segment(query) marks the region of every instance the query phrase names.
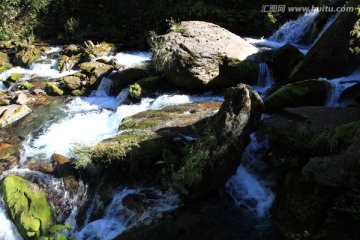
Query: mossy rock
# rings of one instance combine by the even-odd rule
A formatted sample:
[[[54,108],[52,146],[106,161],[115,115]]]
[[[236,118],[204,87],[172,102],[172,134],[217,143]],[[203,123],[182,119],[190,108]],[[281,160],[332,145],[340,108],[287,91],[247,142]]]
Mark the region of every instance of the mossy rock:
[[[73,76],[65,76],[62,80],[63,85],[68,89],[73,90],[78,89],[81,85],[81,79],[79,77]]]
[[[150,89],[155,90],[163,88],[167,83],[165,78],[163,76],[157,75],[158,76],[154,76],[141,79],[139,81],[135,82],[141,86],[141,88],[147,89]]]
[[[300,61],[304,58],[304,54],[299,51],[296,47],[290,44],[286,44],[275,52],[272,59],[272,63],[279,76],[280,76],[285,79],[283,80],[288,80],[290,74],[293,69],[296,65]]]
[[[34,46],[29,46],[23,49],[24,50],[19,51],[15,54],[14,63],[16,65],[24,67],[28,67],[30,64],[34,62],[40,58],[42,53],[40,49],[39,49]]]
[[[287,107],[312,106],[321,106],[325,104],[328,97],[328,93],[330,89],[329,83],[325,81],[319,80],[305,80],[283,86],[269,96],[264,99],[266,111],[275,111]]]
[[[27,82],[23,82],[20,87],[20,89],[24,90],[28,90],[34,87],[31,83]]]
[[[51,82],[47,82],[45,87],[45,91],[50,95],[56,96],[60,96],[64,94],[64,91],[59,88],[56,84]]]
[[[134,84],[129,86],[129,94],[132,98],[136,99],[140,99],[141,97],[141,90],[142,90],[140,85],[137,83]]]
[[[110,54],[115,52],[116,50],[115,44],[104,42],[97,44],[89,48],[89,51],[94,55],[98,57],[101,56],[108,56]]]
[[[145,131],[127,131],[114,138],[108,139],[101,142],[93,147],[83,146],[77,146],[72,150],[76,159],[75,165],[79,167],[84,167],[91,163],[107,166],[117,166],[134,175],[138,173],[141,167],[153,165],[161,156],[163,149],[166,149],[171,140],[160,136],[154,133]]]
[[[36,239],[43,235],[45,235],[50,227],[54,224],[54,219],[52,207],[47,200],[46,197],[45,191],[38,186],[38,185],[13,174],[9,174],[4,180],[1,186],[4,195],[4,199],[9,212],[12,219],[15,223],[24,239]]]
[[[73,56],[74,55],[80,54],[85,51],[84,50],[83,48],[79,46],[74,44],[70,44],[60,51],[60,52],[61,55],[65,55],[69,57]]]
[[[78,61],[78,59],[77,58],[73,56],[69,57],[69,56],[64,55],[60,57],[57,64],[57,70],[60,72],[66,71],[70,71],[75,65]]]
[[[14,66],[11,64],[5,64],[7,65],[0,66],[0,74],[5,71],[12,68]]]
[[[93,88],[86,87],[82,87],[78,89],[76,89],[71,91],[71,95],[76,96],[87,96],[91,93],[92,89]]]
[[[3,65],[9,64],[10,59],[9,58],[7,54],[2,52],[0,52],[0,66],[5,66]]]
[[[117,95],[125,86],[133,84],[138,81],[148,77],[148,75],[147,71],[142,69],[136,68],[130,68],[119,71],[118,71],[110,75],[109,78],[113,81],[114,85],[114,95]]]
[[[259,66],[257,63],[250,61],[231,58],[223,58],[223,62],[220,66],[220,72],[218,77],[213,80],[211,84],[223,86],[235,86],[236,84],[243,83],[253,85],[257,84],[259,70]]]
[[[24,74],[18,73],[12,73],[7,79],[7,81],[15,83],[13,82],[15,82],[20,79],[24,76]]]

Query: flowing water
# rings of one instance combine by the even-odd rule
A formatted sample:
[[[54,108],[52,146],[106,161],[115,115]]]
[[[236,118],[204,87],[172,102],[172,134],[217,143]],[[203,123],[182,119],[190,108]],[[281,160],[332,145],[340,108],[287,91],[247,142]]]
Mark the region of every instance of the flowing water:
[[[269,67],[268,64],[264,63],[260,63],[259,66],[259,70],[258,81],[256,86],[252,86],[254,90],[256,90],[263,99],[265,97],[267,92],[272,86],[275,82],[274,76],[273,76],[272,72]]]
[[[236,205],[237,206],[255,214],[260,218],[268,216],[270,208],[275,198],[275,194],[271,188],[274,187],[274,179],[272,179],[270,174],[266,170],[266,165],[264,162],[264,157],[267,153],[268,145],[266,141],[262,142],[258,142],[254,133],[251,136],[251,141],[244,151],[242,158],[242,162],[235,175],[229,179],[225,186],[226,190],[233,200]]]
[[[267,39],[263,38],[260,39],[246,38],[247,41],[252,44],[259,47],[264,47],[273,49],[277,49],[283,46],[288,43],[293,45],[299,49],[302,53],[306,54],[310,48],[314,45],[323,34],[326,30],[336,19],[340,15],[338,13],[330,17],[327,22],[318,34],[315,40],[310,44],[305,44],[305,45],[301,43],[305,36],[310,34],[312,28],[315,20],[319,15],[319,11],[315,9],[305,13],[305,14],[300,16],[296,19],[287,22],[283,25],[271,36]]]
[[[199,101],[224,101],[223,96],[215,96],[210,93],[199,95],[188,95],[180,93],[159,93],[153,98],[143,98],[140,103],[128,105],[124,104],[128,94],[128,88],[123,89],[118,96],[108,96],[112,85],[110,79],[104,77],[97,90],[88,97],[76,97],[59,110],[58,115],[27,136],[22,144],[21,157],[21,163],[34,160],[48,162],[53,153],[58,153],[70,157],[70,148],[77,143],[82,143],[88,145],[93,145],[104,139],[118,134],[118,127],[123,118],[150,109],[159,109],[168,106]],[[73,227],[71,234],[75,235],[77,239],[111,239],[130,227],[140,224],[146,224],[159,213],[177,208],[179,204],[178,196],[170,192],[165,192],[155,188],[137,187],[127,188],[121,185],[101,217],[95,220],[91,220],[90,213],[96,202],[91,202],[84,225],[78,227],[75,220],[83,200],[79,197],[70,195],[61,181],[49,175],[26,169],[14,168],[4,173],[0,179],[10,173],[19,175],[36,182],[47,189],[52,189],[51,194],[55,195],[58,201],[51,204],[59,210],[55,213],[59,219],[63,216],[58,212],[65,208],[69,216],[66,221]],[[269,217],[269,210],[276,195],[272,190],[275,182],[267,170],[263,160],[267,150],[267,141],[259,142],[252,133],[251,140],[242,157],[242,163],[234,176],[229,179],[225,186],[225,191],[231,198],[235,207],[244,210],[248,216],[252,216],[260,220],[255,223],[259,225],[268,223]],[[287,43],[293,43],[306,53],[309,47],[299,45],[302,35],[311,25],[318,13],[314,11],[284,25],[270,39],[246,39],[255,45],[273,48],[278,48]],[[47,52],[41,59],[46,61],[32,64],[29,69],[16,67],[0,74],[0,80],[4,81],[11,73],[24,73],[23,81],[39,76],[50,78],[55,78],[74,73],[72,71],[60,73],[56,70],[57,59],[47,59],[46,54],[60,51],[62,47],[56,47]],[[342,78],[327,80],[333,87],[333,93],[329,97],[328,107],[336,105],[341,92],[346,88],[355,84],[354,80],[360,80],[359,71],[353,74]],[[7,216],[2,198],[0,198],[0,239],[22,239],[14,226]],[[150,59],[151,54],[144,52],[119,53],[108,58],[115,58],[118,63],[128,67],[141,64]],[[263,97],[274,83],[272,72],[267,64],[261,63],[259,67],[258,85],[253,87]],[[148,207],[144,212],[138,212],[124,204],[126,198],[148,190],[156,197],[152,199],[144,199]],[[80,182],[80,190],[84,199],[87,197],[87,187]],[[325,28],[337,18],[333,17]],[[5,88],[0,82],[0,88]]]
[[[128,228],[136,225],[149,223],[156,215],[164,211],[172,210],[177,208],[179,203],[178,196],[169,192],[163,192],[157,189],[151,188],[153,189],[123,188],[114,195],[113,199],[106,209],[105,212],[101,218],[91,222],[86,222],[84,227],[75,232],[76,239],[81,239],[85,240],[90,239],[112,239]],[[147,206],[146,210],[142,212],[137,212],[123,204],[123,201],[127,196],[140,194],[145,191],[154,195],[153,199],[146,199],[144,200]]]
[[[330,88],[329,96],[327,102],[325,106],[330,107],[338,107],[345,106],[350,103],[351,103],[351,99],[350,101],[344,101],[340,102],[340,97],[343,92],[348,88],[356,84],[360,83],[360,68],[353,73],[347,76],[338,78],[331,79],[319,78],[329,83],[331,90]]]

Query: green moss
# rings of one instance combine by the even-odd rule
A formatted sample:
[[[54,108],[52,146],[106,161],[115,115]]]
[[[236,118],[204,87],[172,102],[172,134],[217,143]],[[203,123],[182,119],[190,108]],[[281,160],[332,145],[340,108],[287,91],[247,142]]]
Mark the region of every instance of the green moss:
[[[51,82],[47,82],[45,88],[45,90],[49,95],[60,96],[64,94],[64,91],[60,89],[57,85]]]
[[[24,74],[18,73],[11,73],[11,74],[7,79],[7,81],[14,82],[15,82],[20,79],[24,76]]]
[[[174,174],[173,181],[174,188],[183,195],[188,196],[195,189],[196,189],[203,179],[203,175],[207,174],[207,171],[213,169],[212,164],[212,152],[215,148],[217,144],[216,136],[209,132],[205,132],[205,135],[194,145],[189,145],[184,148],[184,153],[183,166]]]
[[[223,82],[225,78],[230,80],[227,80],[233,83],[230,85],[234,85],[237,83],[255,84],[257,83],[259,68],[258,64],[254,62],[244,60],[244,61],[238,59],[230,58],[225,58],[223,59],[223,63],[224,64],[220,65],[220,70],[219,77]]]
[[[23,84],[22,82],[21,89],[28,90],[34,87],[33,86],[32,84],[28,82],[24,82]]]
[[[75,145],[71,151],[73,156],[76,160],[75,165],[78,167],[85,167],[90,164],[97,164],[106,166],[111,165],[120,167],[130,172],[130,175],[136,175],[141,167],[146,167],[158,160],[162,153],[162,150],[167,148],[168,140],[157,135],[141,131],[142,132],[132,131],[128,131],[123,133],[115,138],[106,140],[93,147],[81,145]]]
[[[165,80],[162,76],[157,75],[157,76],[150,77],[141,79],[142,80],[137,81],[137,85],[138,83],[141,87],[142,88],[148,89],[152,89],[156,90],[162,88],[164,86]]]
[[[134,83],[136,84],[130,85],[129,90],[129,94],[132,98],[139,99],[141,95],[141,87],[138,83]]]
[[[123,120],[119,127],[119,130],[124,130],[137,128],[137,124],[130,119],[131,120],[124,121]]]
[[[293,107],[313,105],[324,105],[327,99],[328,95],[329,85],[325,81],[317,80],[307,80],[285,85],[275,92],[263,100],[267,111],[279,110],[286,107]]]
[[[27,239],[34,237],[38,238],[43,234],[45,234],[54,221],[53,212],[51,206],[47,201],[44,189],[43,190],[37,185],[18,176],[17,176],[11,174],[6,177],[1,185],[6,205],[13,220],[19,229],[22,236]]]
[[[71,91],[71,94],[74,96],[82,96],[87,95],[87,91],[86,88],[82,88],[80,89],[76,89]]]
[[[29,65],[37,60],[41,57],[41,50],[38,49],[33,46],[29,46],[20,51],[18,51],[15,55],[14,62],[15,64],[20,66],[25,67],[29,66]]]
[[[7,70],[12,68],[14,66],[11,64],[7,64],[3,66],[0,66],[0,73],[1,73]]]
[[[99,56],[108,55],[110,53],[115,51],[116,49],[115,45],[110,43],[102,42],[104,43],[97,44],[90,49],[91,53],[95,55],[95,56]]]

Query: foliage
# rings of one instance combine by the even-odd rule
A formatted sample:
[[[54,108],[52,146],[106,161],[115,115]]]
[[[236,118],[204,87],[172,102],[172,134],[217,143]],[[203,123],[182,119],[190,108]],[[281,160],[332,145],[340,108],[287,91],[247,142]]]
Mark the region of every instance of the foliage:
[[[148,38],[148,43],[150,47],[153,54],[152,59],[152,61],[156,65],[154,66],[156,71],[159,72],[170,69],[170,67],[174,60],[174,54],[170,48],[167,45],[165,41],[166,40],[159,36],[157,36],[155,32],[150,32]]]
[[[355,54],[360,54],[360,18],[355,24],[353,29],[350,33],[351,38],[350,43],[350,51]],[[360,15],[360,8],[357,8],[357,14]]]
[[[38,239],[41,240],[75,240],[75,237],[71,236],[72,237],[66,237],[67,233],[71,228],[72,227],[68,224],[63,225],[61,224],[56,224],[49,229],[50,235],[48,236],[42,236]]]
[[[66,22],[64,25],[65,34],[71,39],[74,35],[77,30],[79,26],[79,21],[76,19],[72,17],[70,17]]]
[[[50,0],[0,0],[0,40],[17,39],[28,39],[29,37],[33,37],[33,29],[40,23],[38,16],[46,13],[46,9],[50,2]]]
[[[172,32],[184,33],[185,32],[185,28],[181,23],[181,22],[176,21],[172,18],[169,20],[167,20],[169,26],[169,30]]]
[[[92,151],[91,147],[85,144],[79,143],[75,143],[71,146],[70,150],[72,157],[77,161],[74,161],[75,166],[78,168],[84,168],[93,162],[91,160],[91,155]]]
[[[217,147],[217,141],[216,137],[210,130],[206,130],[202,138],[194,145],[189,145],[185,146],[184,150],[184,154],[183,165],[174,175],[174,185],[182,194],[187,195],[189,194],[189,188],[193,188],[202,182],[203,176],[209,169],[213,169],[212,162],[212,151]]]
[[[176,23],[179,21],[194,20],[209,21],[224,27],[237,34],[249,36],[256,36],[269,35],[281,24],[288,19],[296,17],[295,13],[273,14],[261,12],[262,5],[268,3],[264,0],[257,0],[249,2],[238,0],[211,0],[207,1],[201,0],[192,1],[188,0],[171,1],[159,0],[150,1],[144,0],[133,1],[97,0],[92,1],[74,0],[0,0],[0,39],[26,38],[34,29],[34,35],[45,39],[52,38],[57,38],[68,41],[83,41],[87,39],[93,39],[99,41],[107,40],[112,42],[119,41],[128,45],[147,48],[145,33],[151,31],[163,33],[168,29],[166,19],[175,19],[173,26],[175,31],[183,31],[182,27]],[[315,4],[315,0],[292,0],[289,4],[300,6]],[[286,2],[281,0],[278,4]]]

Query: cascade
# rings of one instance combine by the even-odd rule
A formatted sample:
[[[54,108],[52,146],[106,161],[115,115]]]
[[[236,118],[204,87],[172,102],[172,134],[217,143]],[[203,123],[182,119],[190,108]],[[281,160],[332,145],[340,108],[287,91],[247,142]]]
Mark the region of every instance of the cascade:
[[[265,164],[262,158],[265,156],[268,147],[266,142],[262,143],[258,142],[254,133],[251,136],[251,141],[244,151],[242,158],[242,162],[234,176],[229,179],[225,186],[226,191],[232,198],[237,206],[243,208],[248,211],[256,214],[260,218],[267,216],[274,200],[275,196],[271,189],[274,185],[273,179],[270,178],[266,179],[266,170]]]
[[[321,78],[319,79],[329,83],[330,89],[328,98],[327,102],[324,106],[331,107],[340,107],[345,105],[349,103],[345,102],[341,103],[340,104],[339,99],[344,90],[360,82],[360,68],[353,73],[347,76],[338,78],[331,79]]]
[[[252,86],[252,88],[258,92],[261,97],[265,97],[266,93],[272,86],[275,82],[273,75],[267,63],[261,63],[260,62],[259,67],[258,81],[256,86]]]
[[[126,100],[129,94],[129,88],[124,88],[124,90],[123,88],[117,96],[116,99],[116,103],[117,103],[116,105],[118,106],[124,103],[125,103]]]
[[[98,85],[98,89],[95,91],[94,92],[93,96],[100,97],[106,97],[110,95],[110,91],[112,87],[113,83],[113,82],[110,78],[106,77],[104,77],[101,81],[99,87]]]
[[[319,14],[319,11],[315,10],[312,10],[299,17],[295,20],[289,21],[283,25],[270,37],[269,36],[269,41],[280,42],[284,44],[288,43],[295,44],[299,44],[303,35],[309,31],[311,26],[315,19]]]

